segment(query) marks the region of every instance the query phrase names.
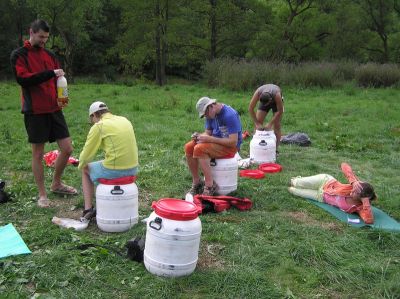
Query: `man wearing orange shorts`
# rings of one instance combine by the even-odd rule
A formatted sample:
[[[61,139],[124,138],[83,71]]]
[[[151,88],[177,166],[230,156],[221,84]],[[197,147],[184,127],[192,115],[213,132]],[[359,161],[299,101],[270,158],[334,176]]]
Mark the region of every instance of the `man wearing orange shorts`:
[[[215,99],[211,99],[207,97],[201,97],[195,106],[199,114],[200,118],[206,117],[204,133],[193,133],[192,140],[185,144],[185,153],[189,169],[192,176],[192,186],[189,192],[193,195],[197,194],[210,195],[215,195],[217,186],[212,177],[210,162],[211,158],[222,158],[230,155],[234,155],[240,148],[242,141],[242,131],[240,118],[238,112],[231,107],[222,103],[218,103]],[[204,181],[200,178],[199,171],[199,166],[204,176]]]

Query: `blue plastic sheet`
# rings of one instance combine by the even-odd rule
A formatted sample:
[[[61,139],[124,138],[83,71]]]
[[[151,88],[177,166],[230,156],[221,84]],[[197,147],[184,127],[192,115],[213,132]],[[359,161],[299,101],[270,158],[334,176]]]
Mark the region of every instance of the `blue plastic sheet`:
[[[0,259],[6,257],[15,255],[26,254],[30,254],[31,252],[15,228],[12,224],[8,224],[8,225],[0,227]]]

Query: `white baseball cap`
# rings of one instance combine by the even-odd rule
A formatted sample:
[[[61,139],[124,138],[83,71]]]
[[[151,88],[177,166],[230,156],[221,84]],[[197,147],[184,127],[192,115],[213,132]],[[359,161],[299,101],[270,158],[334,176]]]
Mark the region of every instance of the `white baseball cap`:
[[[216,101],[215,99],[211,99],[208,97],[203,97],[199,99],[196,105],[196,110],[198,111],[199,115],[200,118],[204,117],[207,107],[212,104],[216,103]]]
[[[90,116],[96,112],[100,111],[101,110],[107,110],[108,108],[106,104],[103,102],[97,101],[93,103],[92,103],[89,108],[89,116]]]

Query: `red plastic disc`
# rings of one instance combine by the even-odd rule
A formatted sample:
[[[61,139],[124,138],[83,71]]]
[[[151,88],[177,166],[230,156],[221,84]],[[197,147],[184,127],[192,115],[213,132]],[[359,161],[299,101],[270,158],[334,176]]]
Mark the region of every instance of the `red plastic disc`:
[[[260,179],[265,177],[265,173],[263,171],[256,169],[255,170],[251,169],[247,169],[245,170],[240,170],[240,176],[243,177],[247,177],[256,179]]]
[[[273,173],[280,172],[282,170],[282,166],[278,164],[274,163],[264,163],[259,165],[258,169],[264,172],[265,173]]]

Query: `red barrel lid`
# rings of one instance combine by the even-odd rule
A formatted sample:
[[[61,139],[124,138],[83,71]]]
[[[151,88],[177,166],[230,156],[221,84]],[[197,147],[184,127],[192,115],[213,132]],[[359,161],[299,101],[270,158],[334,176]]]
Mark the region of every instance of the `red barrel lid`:
[[[266,173],[273,173],[280,172],[282,170],[282,166],[278,164],[274,163],[264,163],[259,165],[258,169]]]
[[[247,177],[251,178],[258,179],[264,178],[265,174],[263,171],[256,169],[247,169],[245,170],[240,170],[240,176],[243,177]]]
[[[112,179],[100,178],[99,177],[98,182],[105,185],[123,185],[130,184],[136,181],[137,176],[127,176],[125,177],[116,178]]]
[[[156,214],[162,217],[173,220],[184,221],[192,220],[198,217],[201,212],[201,208],[193,203],[185,201],[180,199],[170,198],[163,198],[158,201],[152,203],[152,207]]]

